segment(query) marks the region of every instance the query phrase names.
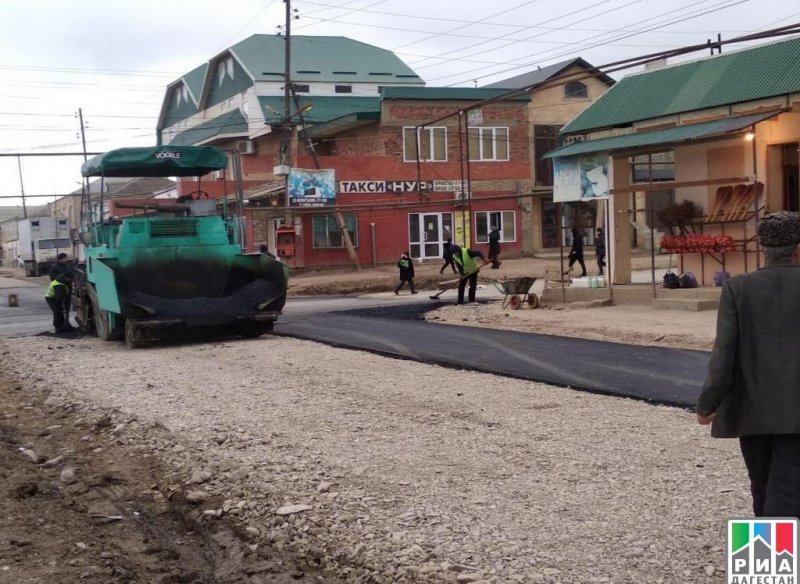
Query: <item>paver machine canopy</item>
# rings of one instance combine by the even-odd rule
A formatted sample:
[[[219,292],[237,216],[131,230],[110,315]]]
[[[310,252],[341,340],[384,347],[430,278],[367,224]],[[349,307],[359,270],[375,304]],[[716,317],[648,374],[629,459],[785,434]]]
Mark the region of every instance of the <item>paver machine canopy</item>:
[[[211,333],[257,336],[271,330],[285,303],[288,267],[267,255],[244,252],[241,190],[237,190],[235,213],[230,213],[227,195],[219,202],[200,189],[201,176],[213,171],[225,171],[229,161],[225,152],[215,147],[162,146],[149,148],[123,148],[100,155],[85,162],[82,167],[83,177],[100,177],[100,193],[87,192],[82,199],[80,237],[85,246],[85,261],[76,272],[73,297],[78,323],[85,328],[93,328],[102,339],[109,340],[124,337],[130,347],[148,344],[177,333],[202,329]],[[115,201],[114,206],[132,214],[121,217],[109,216],[104,181],[111,177],[198,177],[198,191],[173,199],[139,199],[135,202]],[[238,171],[238,159],[233,159],[234,172]]]

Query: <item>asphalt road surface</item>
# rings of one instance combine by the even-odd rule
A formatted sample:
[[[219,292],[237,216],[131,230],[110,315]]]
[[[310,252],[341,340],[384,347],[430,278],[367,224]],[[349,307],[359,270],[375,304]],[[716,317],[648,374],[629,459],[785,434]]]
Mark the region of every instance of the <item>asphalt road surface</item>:
[[[276,326],[275,333],[357,350],[365,350],[389,356],[543,382],[555,385],[685,407],[694,406],[706,373],[709,353],[701,351],[636,346],[546,335],[429,323],[420,318],[433,305],[423,294],[405,299],[372,297],[305,298],[291,299]],[[43,299],[44,287],[41,283],[0,276],[0,336],[11,337],[38,334],[52,330],[52,315]],[[8,307],[8,294],[17,294],[19,307]]]
[[[412,304],[383,306],[336,312],[287,311],[289,315],[276,325],[275,334],[317,341],[341,347],[371,351],[380,354],[446,366],[481,371],[600,393],[627,397],[683,407],[694,406],[706,374],[709,352],[603,342],[574,338],[430,323],[420,319],[420,315],[431,307],[431,302],[417,301]]]

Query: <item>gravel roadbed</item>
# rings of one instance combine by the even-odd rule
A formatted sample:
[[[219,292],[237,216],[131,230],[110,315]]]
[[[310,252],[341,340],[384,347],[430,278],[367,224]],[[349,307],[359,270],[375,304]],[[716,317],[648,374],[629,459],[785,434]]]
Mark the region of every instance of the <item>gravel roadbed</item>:
[[[279,337],[129,351],[121,345],[92,339],[67,340],[33,337],[0,341],[0,364],[5,374],[20,380],[24,388],[52,388],[49,407],[80,406],[88,417],[111,416],[121,442],[155,453],[175,474],[164,478],[196,505],[205,522],[231,521],[257,540],[315,562],[344,581],[364,583],[444,582],[653,583],[722,582],[725,518],[751,514],[747,481],[736,441],[712,440],[687,411],[478,373],[447,369]]]

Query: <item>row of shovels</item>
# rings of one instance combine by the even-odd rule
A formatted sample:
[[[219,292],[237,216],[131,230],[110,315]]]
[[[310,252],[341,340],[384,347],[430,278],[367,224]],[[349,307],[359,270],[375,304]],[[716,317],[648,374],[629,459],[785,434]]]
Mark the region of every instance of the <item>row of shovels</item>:
[[[723,186],[718,188],[712,208],[707,217],[706,222],[743,220],[753,208],[753,204],[759,200],[764,191],[764,183],[756,182],[752,184],[738,184],[734,186]]]

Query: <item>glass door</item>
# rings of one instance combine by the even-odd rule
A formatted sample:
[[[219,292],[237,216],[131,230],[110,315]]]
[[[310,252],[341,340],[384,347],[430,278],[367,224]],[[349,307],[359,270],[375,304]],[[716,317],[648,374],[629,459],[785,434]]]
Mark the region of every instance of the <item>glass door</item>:
[[[443,254],[443,245],[445,240],[452,237],[452,213],[412,213],[408,215],[409,225],[409,235],[410,253],[412,257],[422,259],[441,258]]]

